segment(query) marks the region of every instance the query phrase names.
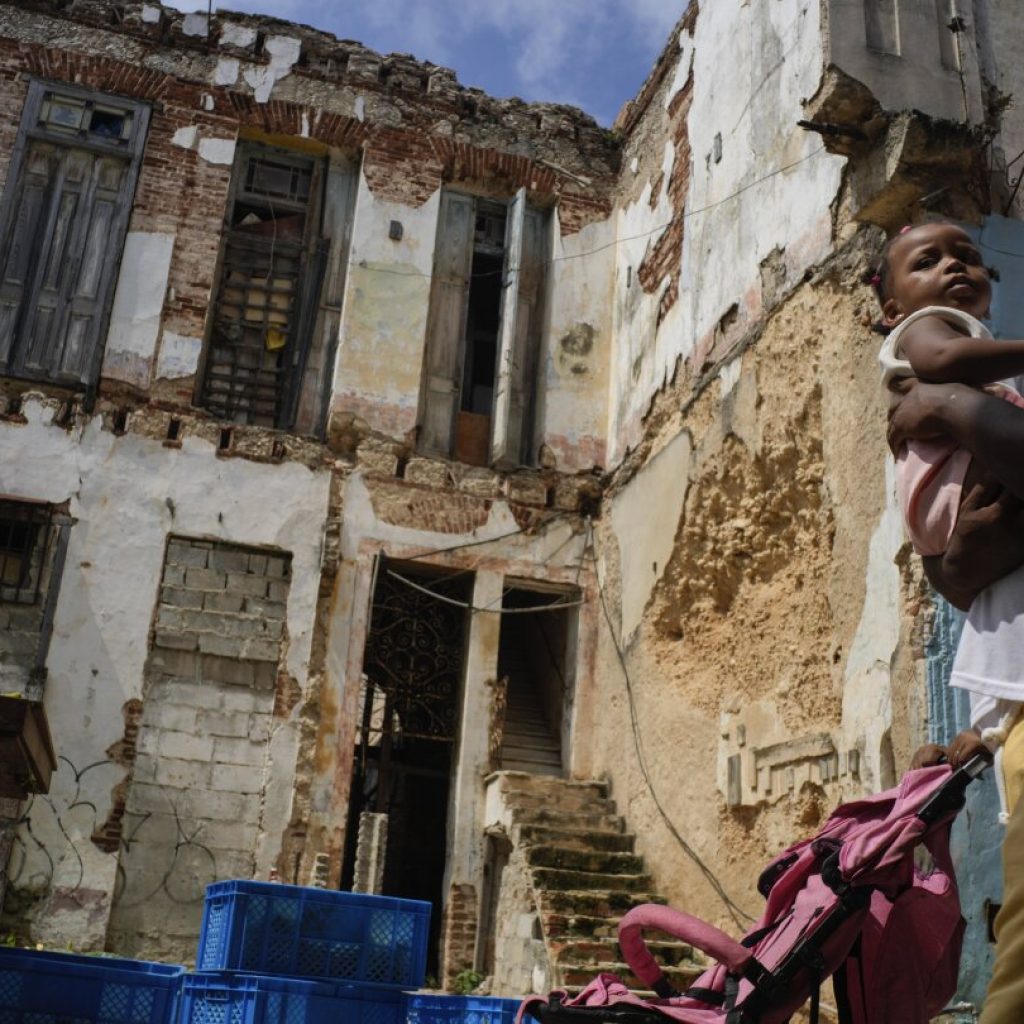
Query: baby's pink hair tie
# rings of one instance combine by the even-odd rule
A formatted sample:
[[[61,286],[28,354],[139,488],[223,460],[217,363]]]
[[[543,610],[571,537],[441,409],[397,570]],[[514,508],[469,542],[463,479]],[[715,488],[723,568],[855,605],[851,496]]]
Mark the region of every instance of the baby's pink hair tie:
[[[913,229],[913,225],[907,224],[900,228],[898,234],[902,235],[908,232]]]
[[[870,282],[873,286],[877,286],[881,284],[882,280],[880,275],[876,273],[871,277]]]

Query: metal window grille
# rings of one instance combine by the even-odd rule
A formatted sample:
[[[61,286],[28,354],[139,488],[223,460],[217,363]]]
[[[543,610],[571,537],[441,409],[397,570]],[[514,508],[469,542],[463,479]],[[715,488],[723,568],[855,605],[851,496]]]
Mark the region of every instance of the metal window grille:
[[[0,505],[0,602],[33,605],[40,600],[52,531],[52,510],[50,506],[27,503],[2,501]]]

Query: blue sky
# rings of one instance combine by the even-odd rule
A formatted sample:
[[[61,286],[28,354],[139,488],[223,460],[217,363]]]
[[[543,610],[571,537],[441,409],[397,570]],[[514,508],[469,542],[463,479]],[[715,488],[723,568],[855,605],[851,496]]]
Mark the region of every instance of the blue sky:
[[[415,57],[453,68],[462,84],[480,87],[495,96],[570,103],[582,108],[609,127],[622,104],[637,94],[687,0],[214,0],[215,7],[269,14],[329,31],[339,37],[358,40],[376,51],[412,53]],[[184,10],[207,9],[203,0],[173,0],[172,5]]]

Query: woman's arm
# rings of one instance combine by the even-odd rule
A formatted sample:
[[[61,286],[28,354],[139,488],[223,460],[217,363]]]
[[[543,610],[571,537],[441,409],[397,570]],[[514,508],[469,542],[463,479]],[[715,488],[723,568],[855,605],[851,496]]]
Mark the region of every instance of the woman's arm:
[[[946,550],[942,555],[929,556],[922,559],[926,575],[932,586],[954,606],[966,611],[980,591],[1024,563],[1024,505],[1001,487],[993,479],[975,486],[963,500],[955,527]]]
[[[964,334],[939,316],[928,315],[908,325],[900,341],[900,347],[919,378],[936,383],[961,383],[969,385],[983,385],[1024,373],[1024,341],[1012,341],[973,337]]]
[[[1024,501],[1024,409],[974,388],[959,384],[929,384],[906,378],[891,385],[898,396],[889,411],[888,442],[894,453],[908,440],[947,436],[970,451],[976,462],[1015,496]]]

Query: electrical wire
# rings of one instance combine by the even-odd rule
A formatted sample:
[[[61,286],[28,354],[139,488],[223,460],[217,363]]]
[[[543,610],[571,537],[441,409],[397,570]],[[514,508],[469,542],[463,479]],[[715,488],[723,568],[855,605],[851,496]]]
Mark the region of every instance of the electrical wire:
[[[430,596],[442,602],[468,611],[472,613],[489,612],[502,615],[513,614],[527,614],[578,607],[585,603],[582,599],[575,601],[562,601],[545,605],[520,608],[496,608],[489,606],[475,606],[470,603],[451,598],[423,586],[391,569],[385,569],[386,574],[417,591]]]
[[[751,189],[810,160],[827,149],[823,145],[808,154],[749,182],[720,199],[693,210],[685,210],[659,225],[647,231],[616,239],[590,250],[558,256],[553,256],[541,262],[541,267],[597,254],[625,243],[642,239],[664,232],[677,223],[710,211],[728,202]],[[369,266],[364,260],[359,265],[361,269],[374,273],[394,276],[432,278],[433,274],[413,270],[401,271]],[[495,270],[469,276],[473,279],[504,274],[505,270]]]
[[[604,587],[600,575],[594,533],[590,530],[590,552],[601,606],[625,681],[630,715],[631,728],[640,771],[655,806],[667,829],[680,847],[696,866],[723,903],[728,914],[738,929],[756,920],[732,900],[717,877],[696,851],[683,837],[669,816],[656,790],[648,767],[640,730],[634,690],[624,651],[616,633],[612,618],[607,604]]]

